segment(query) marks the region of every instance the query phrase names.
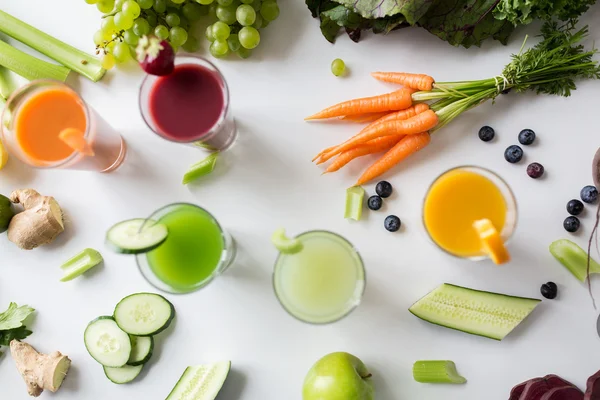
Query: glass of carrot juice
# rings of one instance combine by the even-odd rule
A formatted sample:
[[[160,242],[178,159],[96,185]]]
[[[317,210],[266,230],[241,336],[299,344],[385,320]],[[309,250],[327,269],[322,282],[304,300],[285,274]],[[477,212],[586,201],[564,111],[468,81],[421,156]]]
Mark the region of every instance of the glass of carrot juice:
[[[510,188],[505,181],[493,172],[484,168],[472,166],[462,166],[448,170],[436,178],[427,191],[423,206],[423,222],[430,239],[443,251],[453,256],[475,260],[490,258],[498,264],[506,263],[510,258],[504,246],[509,241],[516,227],[517,215],[517,207],[515,198]]]
[[[38,80],[30,83],[14,92],[8,101],[2,114],[0,130],[2,134],[2,138],[10,153],[29,165],[39,168],[63,168],[104,172],[112,172],[121,165],[126,155],[126,144],[123,138],[92,108],[73,90],[64,83],[48,80]]]

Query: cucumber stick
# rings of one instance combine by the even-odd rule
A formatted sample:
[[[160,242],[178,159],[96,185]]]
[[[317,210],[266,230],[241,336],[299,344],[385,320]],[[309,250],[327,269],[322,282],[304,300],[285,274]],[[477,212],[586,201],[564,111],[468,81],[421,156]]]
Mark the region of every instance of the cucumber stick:
[[[116,322],[121,329],[131,335],[140,336],[151,336],[160,333],[168,327],[174,318],[175,314],[174,306],[166,299],[161,295],[150,293],[137,293],[124,298],[116,305],[113,315]]]
[[[84,333],[84,340],[87,351],[97,362],[106,367],[121,367],[125,365],[130,357],[132,347],[130,338],[128,334],[121,330],[113,318],[109,316],[101,316],[89,323]]]
[[[231,361],[225,361],[206,365],[193,366],[187,367],[166,400],[214,400],[221,389],[227,377],[231,367]]]
[[[63,269],[63,277],[59,280],[63,282],[69,281],[76,278],[103,261],[102,255],[97,251],[91,248],[87,248],[82,251],[61,265],[61,269]]]
[[[461,384],[466,383],[466,379],[457,373],[455,362],[444,360],[422,360],[414,363],[413,368],[413,376],[416,381],[422,383],[444,383]]]
[[[136,254],[148,252],[158,247],[166,240],[168,233],[167,227],[154,221],[141,218],[136,218],[118,223],[111,227],[107,233],[106,242],[112,249],[118,253],[125,254]]]
[[[501,340],[507,335],[532,312],[541,300],[506,295],[476,290],[448,284],[443,284],[409,307],[409,311],[416,316],[428,322],[472,334],[486,337],[497,340]]]
[[[152,355],[154,347],[154,340],[152,336],[130,336],[132,344],[132,349],[127,365],[134,366],[142,365],[148,362]]]
[[[116,384],[123,384],[128,383],[134,380],[141,372],[144,366],[145,365],[140,365],[136,366],[124,365],[126,366],[116,368],[110,367],[103,367],[106,377],[112,382]]]

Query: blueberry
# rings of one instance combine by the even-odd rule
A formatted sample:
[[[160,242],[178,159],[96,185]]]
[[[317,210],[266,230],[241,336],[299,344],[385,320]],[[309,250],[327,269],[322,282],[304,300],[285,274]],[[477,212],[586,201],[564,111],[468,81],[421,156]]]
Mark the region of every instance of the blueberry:
[[[536,162],[529,164],[527,168],[527,173],[531,178],[536,179],[540,178],[544,173],[544,166],[539,163]]]
[[[382,206],[382,202],[383,204],[382,198],[379,196],[375,195],[368,198],[368,208],[372,210],[379,210]]]
[[[576,199],[575,199],[568,201],[566,208],[568,213],[574,216],[581,214],[584,208],[584,206],[582,202]]]
[[[383,198],[387,198],[392,194],[393,190],[392,186],[389,182],[385,181],[380,181],[376,186],[376,192],[379,196]]]
[[[481,140],[485,142],[489,142],[490,141],[494,138],[495,134],[495,133],[494,129],[488,126],[483,126],[479,131],[478,135]]]
[[[519,142],[524,145],[531,145],[534,141],[536,137],[536,135],[534,131],[530,129],[524,129],[519,133],[518,138]]]
[[[542,285],[540,291],[543,296],[548,299],[553,299],[557,297],[558,288],[556,284],[553,282],[546,282],[548,283]]]
[[[572,233],[577,231],[578,230],[580,226],[580,222],[578,218],[574,216],[568,216],[564,221],[563,226],[565,230]]]
[[[520,146],[516,145],[510,145],[505,151],[504,156],[506,160],[510,163],[516,163],[520,161],[521,160],[523,156],[523,152]]]
[[[401,221],[398,217],[394,215],[387,216],[384,222],[385,229],[391,232],[395,232],[399,230],[401,225]]]
[[[597,201],[598,197],[598,191],[595,186],[587,185],[589,186],[586,186],[581,190],[580,195],[581,199],[586,203],[593,203]]]

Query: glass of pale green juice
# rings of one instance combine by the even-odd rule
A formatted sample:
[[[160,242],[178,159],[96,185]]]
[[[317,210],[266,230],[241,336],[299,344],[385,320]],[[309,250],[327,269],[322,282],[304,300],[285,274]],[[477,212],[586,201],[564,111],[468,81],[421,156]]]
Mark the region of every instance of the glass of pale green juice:
[[[166,206],[154,212],[148,219],[165,225],[168,230],[168,236],[164,243],[155,249],[143,254],[138,254],[136,258],[139,269],[148,282],[158,289],[171,293],[188,293],[201,289],[226,270],[234,260],[236,252],[234,240],[220,225],[214,217],[206,210],[193,204],[185,203],[174,203]]]
[[[286,253],[280,253],[275,264],[273,276],[273,284],[275,293],[283,308],[292,316],[304,322],[314,324],[326,324],[338,321],[348,315],[360,304],[366,284],[366,274],[362,258],[354,246],[344,238],[332,232],[316,230],[303,233],[295,237],[303,245],[301,250],[292,254]]]

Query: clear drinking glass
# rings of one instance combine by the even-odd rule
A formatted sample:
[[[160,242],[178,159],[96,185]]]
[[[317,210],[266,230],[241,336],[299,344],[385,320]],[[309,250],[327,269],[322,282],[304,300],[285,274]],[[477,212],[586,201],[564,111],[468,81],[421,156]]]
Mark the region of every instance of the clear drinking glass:
[[[362,258],[357,250],[349,241],[337,234],[326,231],[315,230],[303,233],[295,237],[302,245],[302,249],[292,254],[279,253],[275,263],[273,275],[273,285],[276,296],[283,308],[292,316],[301,321],[312,324],[327,324],[340,320],[348,315],[360,304],[366,285],[366,273]]]
[[[234,143],[237,136],[237,128],[231,111],[229,90],[224,77],[215,65],[202,57],[193,55],[186,55],[184,56],[176,56],[175,61],[175,71],[182,66],[196,66],[208,73],[212,73],[217,80],[222,91],[223,101],[223,106],[216,122],[208,131],[200,131],[196,133],[192,132],[184,138],[178,138],[171,135],[163,128],[158,124],[153,114],[151,103],[152,93],[158,83],[159,85],[162,79],[169,79],[169,76],[164,77],[152,75],[146,75],[141,85],[139,92],[139,106],[142,117],[148,127],[156,134],[169,141],[186,144],[209,151],[222,151],[227,149]],[[202,107],[202,104],[198,104],[198,108]]]
[[[425,205],[431,191],[435,184],[442,178],[450,173],[463,171],[476,173],[486,178],[494,184],[502,195],[506,206],[505,221],[504,225],[500,233],[502,239],[505,245],[508,244],[516,228],[517,220],[517,206],[515,197],[510,187],[501,177],[491,170],[482,167],[466,165],[468,166],[461,166],[449,169],[438,176],[429,187],[423,201],[423,210],[422,221],[429,238],[440,250],[452,256],[477,261],[488,259],[488,255],[482,252],[470,255],[462,255],[454,253],[440,246],[433,237],[427,226],[425,215]]]
[[[105,120],[74,91],[64,83],[50,80],[36,80],[15,91],[8,100],[2,114],[0,130],[2,134],[2,138],[10,153],[29,165],[38,168],[63,168],[94,171],[107,173],[115,170],[122,164],[126,155],[126,143],[122,136],[108,124]],[[86,120],[85,139],[94,152],[94,156],[87,156],[75,151],[65,158],[57,161],[48,162],[30,157],[22,148],[16,134],[19,113],[22,107],[35,96],[40,93],[49,90],[59,90],[64,91],[75,97],[84,111]]]
[[[201,289],[226,270],[234,261],[236,253],[236,247],[234,239],[225,231],[214,217],[202,207],[188,203],[174,203],[161,208],[153,213],[148,219],[166,225],[169,233],[165,242],[149,252],[136,255],[136,260],[140,271],[146,280],[156,288],[169,293],[179,294],[188,293]]]

